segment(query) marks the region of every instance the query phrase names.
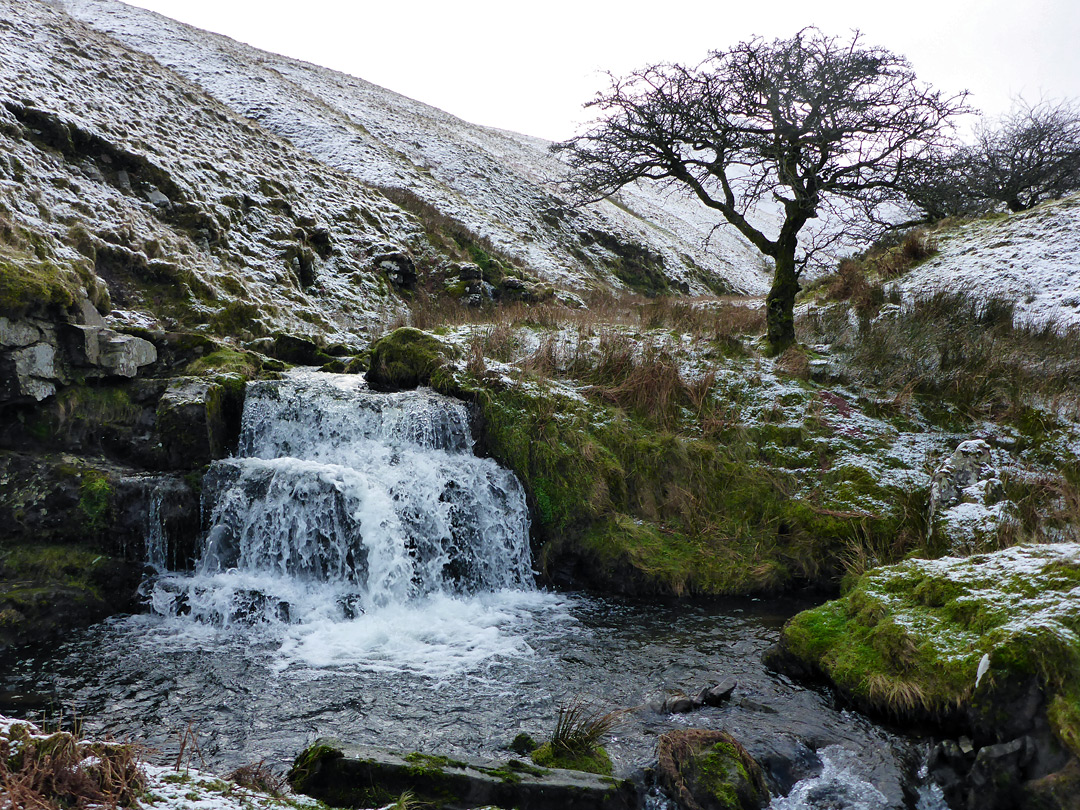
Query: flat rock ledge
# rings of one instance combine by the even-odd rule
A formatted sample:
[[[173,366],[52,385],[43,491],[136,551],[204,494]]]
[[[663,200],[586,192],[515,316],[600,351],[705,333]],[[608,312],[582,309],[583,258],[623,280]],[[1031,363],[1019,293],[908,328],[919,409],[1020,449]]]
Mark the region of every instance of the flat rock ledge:
[[[546,810],[557,806],[561,810],[627,810],[638,806],[637,788],[631,782],[577,771],[541,768],[522,760],[499,762],[466,761],[417,753],[405,754],[377,747],[343,743],[333,740],[320,740],[298,756],[288,776],[293,789],[336,807],[379,807],[393,801],[407,791],[423,803],[449,810],[488,807]]]

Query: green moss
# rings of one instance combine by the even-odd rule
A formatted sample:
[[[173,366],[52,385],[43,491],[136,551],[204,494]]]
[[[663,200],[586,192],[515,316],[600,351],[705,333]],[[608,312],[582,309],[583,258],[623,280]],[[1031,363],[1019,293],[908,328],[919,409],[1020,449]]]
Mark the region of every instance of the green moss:
[[[102,533],[110,521],[112,497],[113,493],[112,486],[106,474],[98,470],[88,469],[82,473],[79,490],[79,498],[77,508],[81,516],[83,527],[89,534],[96,535]]]
[[[553,749],[550,743],[545,743],[530,754],[531,758],[534,763],[545,768],[554,768],[580,771],[597,774],[604,776],[611,776],[614,771],[610,757],[602,746],[595,747],[591,752],[574,754],[559,750]]]
[[[402,758],[412,766],[411,772],[415,775],[421,775],[428,772],[442,773],[445,768],[468,768],[467,763],[439,755],[431,755],[418,752],[412,752]]]
[[[203,357],[198,358],[187,365],[183,372],[184,375],[199,376],[210,374],[234,374],[246,379],[254,378],[260,372],[262,365],[259,357],[251,352],[229,348],[221,348]]]
[[[383,390],[399,390],[413,388],[432,381],[432,377],[453,357],[453,349],[437,338],[420,330],[408,327],[402,327],[374,343],[371,348],[370,366],[365,376],[370,385]]]
[[[462,383],[456,377],[443,389],[452,394],[467,388],[482,413],[483,447],[523,480],[534,517],[534,530],[542,546],[541,565],[549,570],[568,558],[581,560],[598,586],[640,592],[726,594],[775,589],[797,578],[836,581],[852,560],[895,559],[920,538],[921,508],[904,493],[881,486],[862,468],[840,468],[804,498],[791,496],[800,481],[788,471],[763,467],[753,435],[735,429],[710,441],[662,429],[651,419],[598,403],[584,404],[539,381],[496,387],[478,379]],[[791,442],[805,441],[801,429],[779,430],[774,435]]]
[[[58,544],[54,545],[23,545],[10,547],[0,552],[0,574],[9,581],[59,584],[66,587],[95,590],[93,583],[94,573],[108,565],[110,558],[96,551],[80,546]],[[14,592],[7,588],[4,596],[9,596]]]
[[[256,304],[240,300],[234,300],[227,303],[213,314],[209,320],[215,333],[224,336],[250,335],[255,336],[265,335],[266,330],[260,319],[262,312]]]
[[[861,706],[878,712],[915,720],[969,717],[976,728],[993,729],[1008,695],[1035,677],[1049,698],[1051,721],[1064,743],[1076,747],[1080,728],[1080,710],[1072,684],[1080,682],[1080,607],[1071,596],[1076,584],[1072,559],[1058,547],[1031,546],[960,560],[930,562],[914,560],[866,573],[843,598],[795,616],[783,629],[783,643],[792,654],[826,675]],[[990,669],[976,689],[976,671],[984,654],[988,654]]]
[[[0,314],[13,318],[23,317],[31,312],[44,313],[51,310],[64,310],[74,305],[77,293],[82,287],[78,275],[66,268],[49,261],[44,261],[5,251],[0,254]]]
[[[325,744],[316,744],[302,751],[295,759],[293,764],[286,777],[291,787],[298,793],[304,793],[310,781],[317,774],[322,763],[344,757],[341,750]]]
[[[697,759],[695,763],[699,772],[699,786],[714,798],[718,807],[733,810],[741,810],[744,806],[739,791],[739,786],[751,783],[752,777],[744,762],[742,753],[731,743],[718,742],[705,754]]]

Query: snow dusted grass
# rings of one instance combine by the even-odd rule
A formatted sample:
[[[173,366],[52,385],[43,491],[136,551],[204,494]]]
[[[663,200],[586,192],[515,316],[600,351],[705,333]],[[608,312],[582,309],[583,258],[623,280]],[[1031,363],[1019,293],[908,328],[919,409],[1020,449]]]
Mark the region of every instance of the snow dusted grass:
[[[943,720],[968,716],[975,732],[989,738],[997,732],[998,714],[1032,677],[1046,694],[1052,726],[1060,740],[1080,755],[1080,543],[1018,547],[973,557],[907,561],[862,575],[844,597],[798,615],[785,626],[782,637],[788,651],[825,675],[862,707],[904,719]],[[981,679],[977,675],[984,655],[990,667]]]
[[[143,759],[147,752],[134,744],[85,740],[69,732],[48,733],[29,723],[0,716],[0,810],[83,808],[152,808],[156,810],[316,810],[325,806],[311,798],[282,793],[283,780],[266,779],[268,772],[260,765],[237,770],[230,779],[221,779],[194,769],[146,764]],[[251,775],[262,776],[263,784],[252,783]]]

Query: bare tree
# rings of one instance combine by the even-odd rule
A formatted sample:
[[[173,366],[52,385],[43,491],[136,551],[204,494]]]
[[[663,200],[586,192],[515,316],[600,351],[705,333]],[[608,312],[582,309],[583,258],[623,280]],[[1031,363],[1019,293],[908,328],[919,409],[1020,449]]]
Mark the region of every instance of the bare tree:
[[[985,200],[1002,203],[1012,212],[1027,210],[1042,201],[1059,197],[1080,188],[1080,109],[1074,101],[1068,99],[1058,102],[1044,100],[1032,105],[1021,99],[1015,102],[1013,111],[994,123],[983,122],[976,132],[976,143],[969,155],[970,177],[974,193]]]
[[[864,46],[858,32],[844,42],[809,27],[787,40],[743,42],[725,51],[715,51],[699,66],[654,65],[612,82],[611,88],[589,104],[604,114],[587,133],[551,147],[564,155],[573,171],[572,189],[580,202],[602,199],[636,180],[682,185],[707,206],[715,210],[774,263],[774,278],[767,300],[767,339],[775,352],[795,342],[793,307],[806,257],[805,244],[800,256],[800,233],[807,222],[825,213],[837,223],[874,221],[874,213],[901,197],[906,168],[932,148],[944,148],[952,117],[965,111],[965,93],[948,97],[919,83],[906,60],[882,48]],[[761,202],[782,208],[780,231],[770,235],[753,223],[753,209]]]

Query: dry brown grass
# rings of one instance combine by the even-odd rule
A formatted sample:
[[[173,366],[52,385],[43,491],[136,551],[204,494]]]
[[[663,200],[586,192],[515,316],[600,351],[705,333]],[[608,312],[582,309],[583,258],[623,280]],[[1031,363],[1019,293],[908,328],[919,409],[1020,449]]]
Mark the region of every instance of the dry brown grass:
[[[797,345],[792,345],[778,357],[776,363],[777,369],[789,376],[805,381],[810,380],[810,367],[809,358],[805,350]]]
[[[267,765],[263,759],[258,762],[242,766],[229,773],[227,778],[241,787],[267,794],[276,798],[285,794],[288,784],[286,776],[277,773]]]
[[[27,725],[15,725],[7,737],[0,738],[0,787],[12,807],[46,810],[95,807],[109,808],[136,807],[145,785],[145,776],[140,767],[140,751],[136,746],[112,742],[80,742],[72,733],[60,732],[46,736],[34,736]]]
[[[867,678],[867,688],[869,699],[874,705],[882,707],[889,713],[897,717],[919,713],[933,712],[936,707],[932,706],[925,690],[919,682],[874,672]]]

